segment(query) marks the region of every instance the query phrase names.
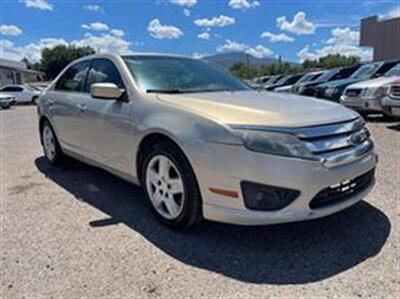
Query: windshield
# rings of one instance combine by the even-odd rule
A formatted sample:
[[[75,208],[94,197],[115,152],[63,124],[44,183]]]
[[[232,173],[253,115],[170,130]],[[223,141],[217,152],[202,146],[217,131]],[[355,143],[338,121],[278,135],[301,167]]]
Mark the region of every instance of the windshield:
[[[360,67],[350,78],[357,78],[355,79],[363,78],[367,78],[369,77],[376,71],[380,64],[368,64]]]
[[[327,71],[316,80],[317,81],[327,81],[331,79],[337,72],[339,70],[335,69],[332,69]]]
[[[303,76],[300,80],[296,82],[296,85],[303,83],[308,82],[312,80],[316,79],[322,74],[320,73],[311,73],[313,74],[308,74]]]
[[[283,77],[274,84],[280,85],[278,84],[283,84],[292,76],[285,76]]]
[[[198,60],[186,58],[161,56],[129,56],[124,58],[137,83],[142,90],[147,92],[174,93],[203,92],[224,91],[228,90],[230,91],[251,90],[247,85],[213,66],[207,63]]]
[[[385,76],[389,76],[387,77],[394,76],[400,76],[400,63],[398,64],[397,64],[387,72],[386,71]]]

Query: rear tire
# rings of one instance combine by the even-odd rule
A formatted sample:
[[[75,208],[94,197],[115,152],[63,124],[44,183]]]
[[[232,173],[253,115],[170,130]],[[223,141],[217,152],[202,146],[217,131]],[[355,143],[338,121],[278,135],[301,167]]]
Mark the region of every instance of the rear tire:
[[[163,141],[152,145],[145,150],[144,157],[143,166],[141,170],[141,183],[152,210],[158,220],[169,227],[176,229],[183,229],[191,227],[201,222],[202,218],[202,202],[199,189],[195,175],[189,162],[179,148],[171,142]]]
[[[49,163],[53,165],[60,165],[64,161],[65,157],[62,151],[54,130],[49,122],[46,119],[41,126],[41,140],[45,156]]]

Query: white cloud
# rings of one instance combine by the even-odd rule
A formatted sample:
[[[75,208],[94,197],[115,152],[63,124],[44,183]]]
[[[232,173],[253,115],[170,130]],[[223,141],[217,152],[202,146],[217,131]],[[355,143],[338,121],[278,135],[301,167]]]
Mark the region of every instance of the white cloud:
[[[316,50],[314,44],[314,50],[310,50],[310,46],[308,45],[298,52],[297,55],[302,62],[307,59],[311,60],[315,60],[321,57],[331,54],[339,54],[347,56],[358,56],[364,61],[371,60],[372,56],[372,50],[358,47],[360,31],[354,31],[347,27],[343,28],[338,27],[331,30],[331,37],[325,41],[323,47]]]
[[[285,16],[281,16],[276,19],[277,25],[280,29],[286,31],[300,35],[313,34],[315,31],[316,27],[313,23],[306,20],[306,15],[304,12],[300,11],[294,17],[292,22],[287,21]]]
[[[110,53],[127,54],[131,53],[130,47],[132,43],[123,39],[123,38],[109,34],[105,34],[98,36],[93,35],[89,33],[86,33],[83,39],[77,40],[72,41],[71,44],[78,46],[89,46],[101,53]]]
[[[380,15],[380,18],[383,19],[389,19],[396,18],[400,17],[400,5],[397,5],[389,10],[386,14]]]
[[[217,49],[218,52],[243,52],[249,48],[249,46],[245,44],[236,42],[228,39],[225,42],[225,44],[221,45],[218,46]]]
[[[248,54],[254,57],[259,58],[261,58],[259,59],[269,57],[274,53],[271,50],[261,45],[257,45],[256,47],[247,49],[246,52]]]
[[[195,25],[203,27],[223,27],[235,24],[235,22],[236,22],[234,18],[223,15],[218,16],[220,17],[214,17],[211,19],[205,19],[207,18],[200,19],[196,19],[194,22]]]
[[[363,49],[359,47],[353,45],[349,45],[341,44],[343,45],[326,46],[320,49],[316,49],[315,51],[310,51],[310,47],[308,45],[298,52],[297,55],[300,59],[301,62],[307,59],[311,60],[315,60],[322,57],[326,56],[330,54],[339,54],[347,56],[356,56],[360,57],[362,61],[368,61],[372,59],[372,49]]]
[[[200,34],[198,34],[198,38],[206,40],[209,40],[210,38],[210,34],[208,32],[204,32]]]
[[[338,28],[340,27],[333,29],[331,32],[332,37],[328,39],[326,43],[329,44],[335,45],[337,44],[356,45],[359,43],[359,38],[360,34],[359,31],[354,31],[349,28],[350,27],[342,28]]]
[[[1,43],[1,53],[2,57],[15,60],[20,60],[25,57],[32,62],[36,62],[40,60],[42,50],[46,48],[53,48],[57,45],[67,45],[67,43],[64,39],[52,38],[43,38],[36,42],[27,44],[23,46],[14,46],[14,44],[9,41],[5,40],[5,41]]]
[[[108,31],[109,29],[108,25],[105,24],[100,22],[94,22],[87,25],[88,24],[83,24],[81,27],[88,30],[101,31]]]
[[[192,55],[193,58],[198,59],[204,58],[204,57],[212,55],[209,53],[204,53],[194,52]]]
[[[176,39],[183,35],[183,32],[178,28],[174,26],[162,25],[159,20],[160,19],[153,19],[149,24],[147,28],[148,31],[153,38],[158,39]]]
[[[83,6],[83,9],[93,12],[97,12],[102,13],[104,12],[104,9],[99,5],[85,5],[87,6]]]
[[[275,34],[268,31],[261,33],[261,37],[266,39],[273,43],[282,42],[293,42],[294,40],[294,38],[290,37],[285,34],[281,33],[279,34]]]
[[[250,47],[249,45],[242,43],[240,43],[227,39],[224,44],[217,47],[217,52],[244,52],[255,57],[260,58],[264,58],[272,55],[273,51],[261,45],[257,45],[256,47]]]
[[[228,5],[232,8],[235,9],[240,9],[245,10],[250,8],[254,8],[260,5],[260,2],[255,0],[230,0]]]
[[[187,7],[191,7],[197,4],[197,0],[169,0],[170,3],[175,5]]]
[[[26,7],[31,8],[42,10],[48,10],[52,11],[53,9],[53,5],[51,4],[46,0],[25,0],[22,2],[24,2]]]
[[[184,15],[188,17],[191,15],[191,11],[189,9],[185,8],[183,11]]]
[[[53,48],[57,45],[62,45],[89,46],[101,53],[112,53],[127,54],[132,53],[131,48],[132,43],[121,38],[110,34],[94,35],[90,33],[86,33],[83,38],[74,40],[67,42],[66,40],[57,38],[43,38],[34,43],[30,43],[20,46],[15,46],[11,41],[5,40],[0,40],[0,49],[1,57],[16,60],[20,60],[25,57],[32,62],[38,62],[40,59],[42,50],[46,48]]]
[[[123,37],[125,34],[123,30],[119,29],[111,29],[110,32],[110,34],[115,36],[118,37]]]
[[[17,36],[22,34],[23,33],[21,29],[18,27],[14,25],[5,25],[5,24],[0,26],[0,33],[3,35]]]

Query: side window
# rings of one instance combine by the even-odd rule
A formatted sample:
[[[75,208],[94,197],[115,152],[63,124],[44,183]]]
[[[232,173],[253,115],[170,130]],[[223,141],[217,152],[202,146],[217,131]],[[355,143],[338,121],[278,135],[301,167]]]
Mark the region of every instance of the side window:
[[[55,86],[55,90],[72,91],[83,91],[86,76],[89,65],[89,61],[84,61],[73,65],[60,77]]]
[[[13,86],[7,86],[9,87],[5,87],[0,91],[5,92],[21,92],[23,89],[21,87]]]
[[[116,84],[119,88],[125,88],[120,74],[113,62],[107,59],[93,59],[88,75],[87,81],[85,89],[86,92],[90,92],[90,86],[95,83],[100,83],[104,82]]]

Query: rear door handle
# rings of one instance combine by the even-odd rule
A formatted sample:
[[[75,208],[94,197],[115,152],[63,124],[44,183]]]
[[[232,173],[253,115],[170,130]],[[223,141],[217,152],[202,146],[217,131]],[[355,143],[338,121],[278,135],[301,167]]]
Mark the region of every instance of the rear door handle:
[[[79,109],[83,114],[85,112],[87,108],[86,105],[82,104],[79,104],[77,105]]]
[[[49,103],[47,104],[51,104],[51,105],[55,103],[54,99],[49,98],[47,102]]]

